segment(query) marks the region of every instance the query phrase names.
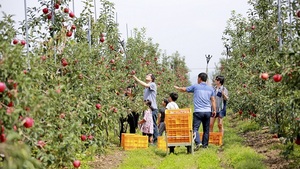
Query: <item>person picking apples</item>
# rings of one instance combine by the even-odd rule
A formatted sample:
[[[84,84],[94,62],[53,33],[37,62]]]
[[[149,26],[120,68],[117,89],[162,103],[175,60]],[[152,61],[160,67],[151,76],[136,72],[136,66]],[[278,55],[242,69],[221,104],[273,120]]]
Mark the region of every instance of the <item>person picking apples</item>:
[[[147,100],[151,101],[153,110],[152,108],[153,127],[153,143],[156,143],[157,141],[158,134],[157,119],[157,114],[158,112],[156,99],[157,91],[157,87],[155,81],[155,77],[153,74],[149,73],[148,75],[147,73],[145,80],[147,81],[145,82],[139,79],[134,75],[131,76],[141,85],[145,87],[143,96],[144,101]]]

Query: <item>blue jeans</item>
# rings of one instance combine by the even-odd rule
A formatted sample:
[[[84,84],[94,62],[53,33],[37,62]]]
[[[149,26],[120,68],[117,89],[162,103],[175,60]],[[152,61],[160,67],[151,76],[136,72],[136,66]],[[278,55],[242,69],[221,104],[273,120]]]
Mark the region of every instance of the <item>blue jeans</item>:
[[[203,130],[202,145],[204,146],[208,146],[209,138],[209,130],[210,122],[211,112],[194,112],[193,115],[193,132],[197,134],[196,135],[195,141],[196,145],[200,144],[201,143],[200,138],[200,136],[198,131],[201,124],[202,122]]]
[[[158,132],[157,121],[157,117],[158,109],[154,109],[152,112],[153,124],[153,130],[154,128],[153,135],[153,143],[156,143],[157,142]]]

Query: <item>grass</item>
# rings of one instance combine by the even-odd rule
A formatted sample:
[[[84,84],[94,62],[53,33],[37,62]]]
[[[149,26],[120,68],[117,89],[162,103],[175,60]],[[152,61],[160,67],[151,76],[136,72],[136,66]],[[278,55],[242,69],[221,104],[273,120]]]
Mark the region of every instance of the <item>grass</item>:
[[[224,145],[220,147],[221,146],[209,145],[209,149],[201,149],[193,154],[187,154],[187,149],[183,146],[175,148],[175,154],[166,155],[166,153],[152,146],[147,149],[142,150],[138,150],[126,151],[126,158],[119,167],[119,169],[138,169],[142,168],[151,169],[220,169],[224,168],[228,169],[230,168],[241,169],[245,168],[250,169],[266,169],[262,161],[264,157],[258,154],[252,149],[248,147],[243,147],[243,138],[238,136],[238,132],[243,132],[256,130],[259,126],[254,125],[247,121],[243,121],[245,122],[235,125],[238,127],[231,128],[232,122],[227,116],[224,120],[225,132],[223,140]],[[214,131],[218,130],[216,122]],[[199,131],[202,131],[201,127]]]

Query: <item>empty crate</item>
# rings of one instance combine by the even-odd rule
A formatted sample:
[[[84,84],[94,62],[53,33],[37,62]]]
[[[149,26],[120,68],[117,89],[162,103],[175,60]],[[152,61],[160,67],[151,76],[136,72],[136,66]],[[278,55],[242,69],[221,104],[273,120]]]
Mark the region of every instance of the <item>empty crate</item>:
[[[223,137],[221,132],[210,132],[209,137],[209,144],[220,145],[222,145],[222,137]],[[201,132],[199,132],[200,136],[201,141],[202,139],[203,133]]]
[[[121,146],[124,150],[130,150],[144,148],[148,148],[148,136],[143,136],[135,134],[132,134],[122,133]]]

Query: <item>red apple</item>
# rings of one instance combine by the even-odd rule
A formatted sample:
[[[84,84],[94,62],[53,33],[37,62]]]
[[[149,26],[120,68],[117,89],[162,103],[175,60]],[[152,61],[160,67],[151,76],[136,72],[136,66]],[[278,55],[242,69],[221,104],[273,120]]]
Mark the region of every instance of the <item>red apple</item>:
[[[64,67],[68,65],[68,62],[66,60],[62,60],[61,64],[62,62],[62,66],[64,66]]]
[[[2,143],[6,142],[6,135],[5,134],[1,134],[0,137],[0,142]]]
[[[25,46],[26,42],[25,40],[21,40],[21,45]]]
[[[52,14],[50,12],[47,16],[48,21],[49,20],[52,19]]]
[[[87,137],[86,135],[81,135],[81,140],[84,141],[88,138]]]
[[[6,87],[6,84],[2,82],[0,82],[0,91],[1,93],[5,91]]]
[[[13,45],[14,43],[15,45],[19,43],[19,40],[18,39],[14,39],[13,41]]]
[[[93,138],[92,134],[91,136],[90,134],[88,137],[89,140],[92,140]]]
[[[136,73],[135,69],[134,71],[133,69],[131,72],[131,75],[135,75]]]
[[[79,168],[81,163],[80,162],[79,160],[75,160],[73,163],[73,165],[75,168]]]
[[[71,27],[71,30],[75,30],[76,28],[75,24],[74,26],[73,24]]]
[[[300,18],[300,11],[299,9],[296,13],[297,17]]]
[[[9,107],[13,107],[14,105],[14,103],[12,101],[8,103],[10,104],[6,105]]]
[[[96,109],[101,109],[101,104],[96,104]]]
[[[64,13],[69,13],[69,9],[68,8],[64,8]]]
[[[22,73],[27,74],[28,73],[26,69],[22,71],[24,72]]]
[[[59,5],[60,6],[57,2],[54,6],[55,9],[59,9]]]
[[[111,50],[114,50],[114,47],[111,45],[109,46]]]
[[[39,148],[43,148],[46,144],[44,141],[40,140],[39,140],[37,144],[37,145]]]
[[[273,80],[276,82],[280,82],[282,79],[282,75],[278,74],[276,74],[273,76]]]
[[[26,117],[25,120],[24,127],[29,128],[31,128],[33,126],[34,122],[35,121],[31,118],[30,117]]]
[[[18,83],[13,83],[13,88],[16,89],[17,89]]]
[[[255,28],[254,24],[251,28],[253,31]]]
[[[115,62],[114,58],[113,60],[112,58],[110,61],[111,64],[114,64]]]
[[[72,35],[72,31],[68,31],[66,34],[67,37],[71,37]]]
[[[262,79],[267,80],[269,77],[268,73],[262,73],[261,76]]]
[[[103,43],[105,40],[104,36],[103,38],[102,36],[100,39],[100,43],[101,41]]]
[[[48,8],[43,8],[43,10],[42,10],[44,14],[47,14],[49,12]]]
[[[69,15],[72,19],[73,18],[75,17],[75,14],[72,12],[70,12]]]

